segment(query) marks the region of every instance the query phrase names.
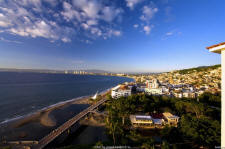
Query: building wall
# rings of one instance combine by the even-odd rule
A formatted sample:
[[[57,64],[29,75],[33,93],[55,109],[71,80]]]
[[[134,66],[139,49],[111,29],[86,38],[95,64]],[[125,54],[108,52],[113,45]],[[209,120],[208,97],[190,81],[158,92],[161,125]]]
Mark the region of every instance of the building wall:
[[[112,98],[117,98],[130,96],[131,94],[131,90],[115,90],[117,91],[113,90],[112,90],[111,94]]]
[[[159,86],[158,80],[157,79],[153,79],[151,80],[147,80],[146,85],[146,87],[150,89],[153,88],[158,88]]]
[[[221,113],[222,111],[221,120],[221,147],[225,147],[225,49],[221,51],[221,59],[222,75],[222,84],[221,86],[222,90],[221,99],[222,97],[221,102],[221,111],[222,109]]]
[[[152,89],[146,88],[145,91],[147,94],[154,95],[161,95],[162,93],[162,88],[156,88]]]

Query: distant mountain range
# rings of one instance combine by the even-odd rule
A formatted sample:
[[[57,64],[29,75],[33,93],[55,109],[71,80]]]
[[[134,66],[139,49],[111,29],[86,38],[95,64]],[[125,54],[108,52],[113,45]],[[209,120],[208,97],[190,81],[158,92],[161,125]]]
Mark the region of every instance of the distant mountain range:
[[[111,73],[111,72],[103,70],[93,69],[89,69],[85,70],[67,70],[69,71],[73,71],[71,72],[78,71],[84,71],[90,73]]]
[[[44,73],[63,73],[67,72],[68,73],[72,73],[76,72],[78,73],[80,72],[93,73],[99,74],[104,73],[111,73],[111,72],[103,70],[94,69],[82,70],[58,70],[42,69],[24,69],[8,68],[0,68],[0,72],[29,72]]]
[[[89,73],[100,74],[107,73],[111,73],[115,74],[115,73],[108,71],[96,69],[91,69],[83,70],[85,69],[77,70],[59,70],[43,69],[24,69],[8,68],[0,68],[0,72],[27,72],[44,73],[71,73],[69,74],[75,73],[79,74],[84,72]],[[193,68],[184,69],[180,70],[174,70],[176,71],[184,74],[195,70],[196,71],[205,71],[209,69],[214,69],[221,66],[219,63],[218,65],[208,66],[201,66]],[[127,74],[147,74],[145,75],[153,74],[157,74],[161,72],[152,72],[146,73],[136,72],[125,73]]]

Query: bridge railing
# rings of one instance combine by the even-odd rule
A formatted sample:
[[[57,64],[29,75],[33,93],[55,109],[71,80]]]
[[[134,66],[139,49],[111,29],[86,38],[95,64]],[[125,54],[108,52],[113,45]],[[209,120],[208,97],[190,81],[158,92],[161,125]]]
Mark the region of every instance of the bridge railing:
[[[99,101],[95,104],[90,106],[70,119],[60,126],[52,131],[47,135],[40,140],[37,147],[35,147],[40,149],[43,148],[51,142],[57,137],[62,134],[62,133],[73,125],[77,122],[83,117],[89,113],[91,111],[99,106],[106,101],[107,101],[107,99],[103,99]]]

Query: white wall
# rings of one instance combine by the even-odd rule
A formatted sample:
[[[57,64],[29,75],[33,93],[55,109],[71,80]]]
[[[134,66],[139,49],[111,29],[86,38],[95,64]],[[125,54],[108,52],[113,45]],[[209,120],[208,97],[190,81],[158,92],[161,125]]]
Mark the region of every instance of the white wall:
[[[224,147],[225,149],[225,49],[221,51],[221,59],[222,75],[222,83],[221,88],[222,86],[221,101],[221,113],[222,111],[221,116],[221,148]]]

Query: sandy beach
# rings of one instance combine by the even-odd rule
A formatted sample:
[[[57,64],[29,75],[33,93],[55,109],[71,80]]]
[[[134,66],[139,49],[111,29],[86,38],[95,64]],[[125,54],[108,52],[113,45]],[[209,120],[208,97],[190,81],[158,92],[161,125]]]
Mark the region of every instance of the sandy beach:
[[[17,120],[11,121],[2,125],[2,127],[0,127],[0,132],[4,137],[7,140],[38,140],[48,133],[54,129],[58,127],[66,121],[86,108],[91,104],[90,100],[91,96],[84,96],[86,97],[82,97],[73,99],[53,105],[29,115]],[[109,93],[110,89],[109,89],[105,91],[98,94],[102,97],[105,98],[106,94]]]
[[[76,99],[69,100],[68,102],[60,103],[62,104],[57,104],[53,106],[51,106],[43,110],[37,112],[28,116],[15,121],[15,122],[12,123],[12,128],[17,128],[32,122],[38,122],[44,126],[48,127],[52,127],[56,125],[56,122],[54,116],[51,115],[51,112],[57,109],[61,109],[65,108],[70,105],[73,104],[89,104],[90,95],[89,97],[85,97]]]

